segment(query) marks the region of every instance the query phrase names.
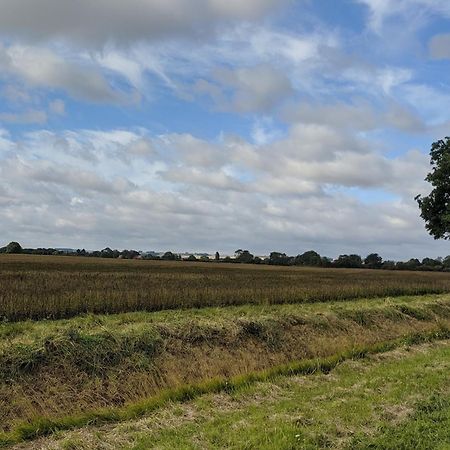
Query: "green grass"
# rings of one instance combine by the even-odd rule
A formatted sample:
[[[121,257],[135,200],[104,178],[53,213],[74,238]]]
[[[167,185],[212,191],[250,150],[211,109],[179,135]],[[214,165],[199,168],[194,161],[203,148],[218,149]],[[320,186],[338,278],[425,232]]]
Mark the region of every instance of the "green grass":
[[[420,402],[414,406],[414,412],[404,421],[396,425],[389,424],[385,426],[381,426],[379,432],[374,436],[359,436],[352,441],[351,447],[360,450],[378,449],[389,450],[407,450],[411,449],[424,450],[428,450],[434,448],[442,450],[446,449],[450,449],[450,394],[448,390],[443,393],[439,393],[432,396],[428,400]]]
[[[421,319],[430,318],[430,313],[434,312],[442,317],[450,317],[450,294],[438,295],[385,297],[344,301],[315,302],[310,304],[246,305],[223,307],[208,307],[196,309],[180,309],[151,312],[134,312],[108,315],[94,314],[82,315],[68,319],[36,321],[8,322],[0,322],[0,352],[2,347],[10,349],[12,345],[46,341],[57,335],[64,335],[73,330],[94,334],[104,332],[110,333],[119,332],[124,333],[136,331],[156,325],[170,329],[179,329],[195,323],[199,328],[231,328],[241,321],[263,320],[300,321],[320,315],[325,316],[330,314],[344,318],[350,318],[360,323],[369,320],[370,313],[382,312],[392,316],[408,316]]]
[[[450,296],[409,297],[320,303],[301,305],[249,305],[236,307],[165,311],[153,313],[138,312],[118,315],[90,316],[54,321],[5,323],[0,326],[0,430],[7,431],[24,422],[34,423],[38,416],[40,430],[63,415],[93,419],[90,414],[101,409],[105,419],[125,405],[134,404],[143,398],[158,398],[159,393],[190,384],[214,383],[235,376],[250,377],[252,373],[295,360],[330,357],[352,351],[356,348],[382,345],[383,341],[447,330],[450,326]]]
[[[106,373],[128,358],[134,358],[141,368],[149,367],[156,356],[162,354],[169,339],[180,339],[186,345],[198,345],[206,342],[213,346],[236,343],[242,339],[251,337],[276,349],[286,337],[282,334],[291,327],[300,326],[322,330],[324,337],[328,331],[352,330],[352,325],[366,327],[380,327],[392,321],[398,323],[414,321],[429,323],[450,318],[450,296],[441,296],[389,298],[385,299],[360,300],[356,302],[330,302],[305,305],[278,305],[262,306],[252,305],[223,308],[209,308],[181,311],[177,310],[152,313],[139,312],[116,315],[88,316],[56,321],[21,322],[0,324],[0,380],[10,380],[25,374],[31,374],[46,366],[68,364],[92,375]]]
[[[223,412],[214,403],[214,396],[196,403],[202,419],[179,426],[132,437],[139,442],[129,447],[138,450],[156,447],[160,449],[178,448],[183,449],[215,448],[264,449],[293,449],[340,448],[415,449],[448,448],[450,442],[449,411],[450,394],[448,383],[448,372],[450,368],[450,347],[446,345],[419,354],[405,355],[401,359],[372,361],[368,364],[349,362],[336,369],[330,377],[319,375],[310,380],[289,379],[259,384],[231,397],[231,401],[236,407]],[[259,399],[266,393],[267,399]],[[416,397],[423,399],[418,403]],[[251,401],[252,397],[259,400]]]
[[[164,402],[157,410],[146,409],[147,417],[102,428],[93,427],[56,435],[42,444],[52,444],[51,448],[100,449],[111,448],[141,450],[150,448],[167,449],[307,449],[330,448],[367,449],[448,449],[449,437],[449,416],[450,388],[448,384],[448,375],[450,367],[450,342],[444,342],[409,347],[397,342],[356,354],[326,362],[322,371],[317,361],[308,369],[303,365],[281,368],[243,380],[231,380],[226,389],[205,389]]]

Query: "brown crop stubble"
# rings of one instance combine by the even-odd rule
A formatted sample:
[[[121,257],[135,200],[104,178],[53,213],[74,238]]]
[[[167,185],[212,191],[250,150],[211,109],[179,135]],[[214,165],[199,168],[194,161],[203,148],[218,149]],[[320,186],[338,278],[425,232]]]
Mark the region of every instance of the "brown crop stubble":
[[[19,256],[0,255],[0,318],[12,321],[28,319],[63,318],[85,313],[115,313],[140,310],[149,311],[183,308],[196,308],[208,306],[226,306],[246,304],[272,304],[312,302],[403,295],[414,295],[450,292],[450,273],[384,271],[353,269],[334,269],[260,266],[236,264],[200,263],[94,259],[77,257]]]

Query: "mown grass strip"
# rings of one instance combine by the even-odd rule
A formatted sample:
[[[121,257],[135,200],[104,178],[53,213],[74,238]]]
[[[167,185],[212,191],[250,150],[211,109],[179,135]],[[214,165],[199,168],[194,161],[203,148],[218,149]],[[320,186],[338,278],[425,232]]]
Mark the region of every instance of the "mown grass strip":
[[[258,382],[271,381],[281,376],[310,375],[316,373],[328,373],[345,361],[363,359],[370,355],[387,352],[404,345],[415,345],[428,342],[450,339],[450,328],[442,327],[432,332],[421,334],[412,334],[408,336],[368,346],[355,348],[329,357],[303,360],[277,366],[263,371],[255,372],[230,378],[217,378],[198,383],[165,390],[158,395],[142,401],[119,408],[106,408],[76,415],[59,418],[39,418],[31,422],[18,425],[13,431],[0,433],[0,448],[51,434],[55,432],[73,429],[91,425],[98,425],[135,419],[151,412],[169,403],[186,402],[206,394],[237,391],[242,388]]]
[[[442,395],[435,395],[430,399],[416,405],[414,414],[405,421],[399,424],[385,426],[376,434],[372,436],[356,436],[348,447],[354,450],[406,450],[410,449],[421,450],[428,450],[432,448],[449,448],[450,438],[450,398],[446,397]],[[440,447],[443,443],[447,443],[446,447]]]

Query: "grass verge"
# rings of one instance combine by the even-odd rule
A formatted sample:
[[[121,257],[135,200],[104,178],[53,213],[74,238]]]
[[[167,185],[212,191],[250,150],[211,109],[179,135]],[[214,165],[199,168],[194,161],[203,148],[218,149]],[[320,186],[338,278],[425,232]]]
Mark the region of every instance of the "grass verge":
[[[57,431],[66,430],[89,425],[97,425],[116,422],[138,418],[155,410],[171,402],[186,402],[208,393],[229,392],[234,392],[255,383],[270,381],[282,376],[306,375],[317,373],[328,373],[345,361],[362,359],[368,356],[389,351],[404,345],[409,345],[446,339],[450,339],[450,329],[438,329],[430,333],[417,334],[368,346],[360,347],[325,358],[306,360],[285,364],[262,371],[230,378],[216,379],[172,389],[164,390],[158,395],[146,400],[120,408],[108,408],[78,415],[52,419],[45,418],[34,420],[33,422],[20,425],[10,432],[0,434],[0,446],[6,446],[51,434]]]
[[[296,361],[328,357],[348,351],[411,335],[427,334],[441,327],[450,327],[450,296],[427,296],[298,305],[245,306],[151,313],[140,312],[117,315],[79,317],[66,320],[12,323],[0,324],[0,431],[9,432],[21,424],[67,416],[75,417],[91,411],[118,409],[137,402],[143,398],[155,398],[164,390],[202,383],[206,380],[228,379]]]
[[[433,448],[438,448],[442,450],[450,448],[450,394],[442,393],[431,395],[431,398],[417,403],[413,408],[413,412],[407,419],[400,423],[395,424],[389,424],[382,426],[374,436],[361,435],[353,439],[348,447],[358,450],[407,450],[411,449],[420,450],[429,450]]]

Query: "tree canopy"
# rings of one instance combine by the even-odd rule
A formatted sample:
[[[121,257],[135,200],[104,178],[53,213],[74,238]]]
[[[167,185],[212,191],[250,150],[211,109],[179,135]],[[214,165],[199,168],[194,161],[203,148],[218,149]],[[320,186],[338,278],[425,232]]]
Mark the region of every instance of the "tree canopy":
[[[254,256],[247,250],[238,249],[235,253],[236,256],[235,259],[236,262],[245,263],[249,263],[253,262],[253,260]]]
[[[321,256],[315,251],[311,250],[303,253],[304,254],[298,255],[295,259],[295,263],[299,265],[312,266],[321,266],[322,262]]]
[[[5,247],[4,248],[4,253],[13,254],[18,254],[22,253],[22,249],[21,245],[17,242],[11,242]]]
[[[426,176],[425,180],[431,184],[432,190],[428,196],[417,195],[415,198],[419,205],[421,212],[421,216],[425,222],[425,226],[429,233],[436,239],[450,239],[450,137],[446,137],[442,140],[439,140],[433,143],[430,152],[430,163],[432,167],[430,173]]]
[[[354,254],[346,255],[345,253],[344,255],[340,255],[336,261],[335,262],[335,266],[337,267],[354,268],[358,268],[362,266],[362,260],[361,256]]]
[[[379,253],[370,253],[364,260],[364,265],[368,267],[369,268],[377,269],[382,267],[383,262],[382,257],[377,254]]]

